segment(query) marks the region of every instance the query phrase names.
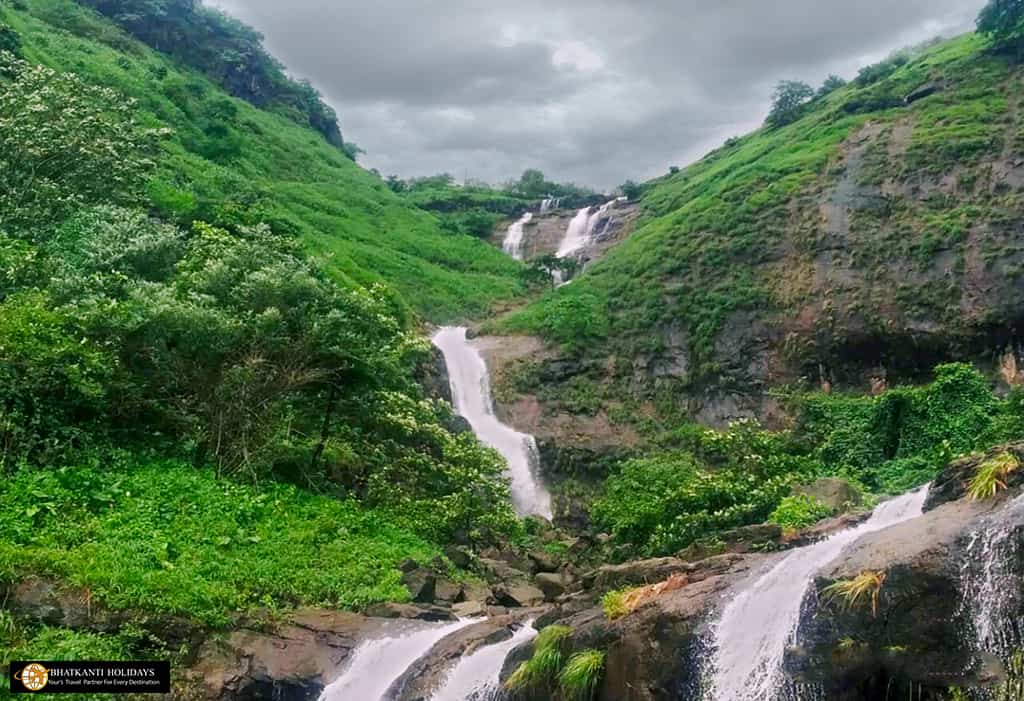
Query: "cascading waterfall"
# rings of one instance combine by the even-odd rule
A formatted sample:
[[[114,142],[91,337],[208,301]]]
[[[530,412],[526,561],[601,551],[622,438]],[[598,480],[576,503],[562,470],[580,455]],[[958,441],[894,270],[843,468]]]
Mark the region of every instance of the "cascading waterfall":
[[[382,701],[389,688],[413,663],[424,655],[438,642],[448,635],[475,622],[469,618],[452,623],[425,623],[406,621],[396,623],[385,631],[387,635],[371,639],[357,647],[340,677],[326,688],[320,697],[320,701]]]
[[[562,198],[547,198],[542,201],[540,209],[540,214],[543,215],[559,207],[561,203]]]
[[[616,199],[605,203],[596,211],[592,211],[594,207],[586,207],[580,210],[570,222],[567,228],[566,233],[556,254],[560,259],[573,255],[592,242],[594,238],[604,233],[610,223],[607,217],[608,212],[620,200]],[[605,228],[600,232],[596,231],[597,227],[602,221],[605,221]]]
[[[715,701],[776,701],[783,681],[782,666],[784,652],[798,627],[802,600],[816,573],[836,559],[844,548],[865,535],[920,516],[927,496],[928,486],[879,505],[867,522],[838,533],[823,541],[792,551],[766,573],[749,581],[725,607],[713,630],[714,648],[712,667],[708,670],[711,698]]]
[[[499,688],[501,670],[509,653],[519,645],[533,639],[538,634],[531,620],[517,630],[508,640],[481,648],[470,655],[461,659],[448,676],[442,688],[432,697],[431,701],[482,701],[491,697]]]
[[[521,260],[523,256],[523,241],[525,226],[533,219],[533,213],[527,212],[518,220],[509,227],[503,245],[503,250],[508,254],[517,260]]]
[[[499,421],[495,414],[489,383],[488,369],[482,355],[468,342],[465,327],[444,327],[435,334],[432,341],[443,353],[447,365],[455,408],[458,414],[467,420],[480,440],[499,452],[507,461],[514,506],[520,515],[537,515],[550,519],[552,515],[550,494],[540,482],[536,474],[538,454],[534,437],[519,432]]]
[[[971,534],[966,548],[967,554],[961,572],[963,608],[972,626],[975,646],[979,652],[992,654],[1007,662],[1013,654],[1024,646],[1024,622],[1018,613],[1024,608],[1024,581],[1022,581],[1021,560],[1024,555],[1024,493],[990,516]]]

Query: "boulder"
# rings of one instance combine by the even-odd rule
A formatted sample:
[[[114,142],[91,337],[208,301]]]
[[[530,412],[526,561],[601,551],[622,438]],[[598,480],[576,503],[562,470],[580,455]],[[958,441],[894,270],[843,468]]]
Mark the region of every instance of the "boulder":
[[[534,583],[543,593],[545,601],[552,602],[566,592],[566,584],[562,576],[558,573],[546,572],[541,572],[534,576]]]
[[[200,680],[205,699],[224,701],[271,698],[287,701],[315,701],[329,680],[352,652],[362,637],[374,629],[373,621],[355,614],[315,609],[304,609],[294,613],[288,622],[266,631],[244,629],[234,631],[225,639],[210,640],[198,653],[199,662],[192,668],[190,675]]]
[[[636,586],[657,583],[686,568],[687,563],[675,557],[663,557],[629,562],[617,565],[605,565],[583,577],[584,586],[602,591],[616,589],[626,586]]]
[[[436,578],[434,589],[434,601],[441,604],[451,604],[463,600],[463,585],[444,578]]]
[[[811,484],[795,486],[793,490],[794,494],[812,497],[829,508],[835,513],[844,513],[861,504],[863,500],[861,493],[846,480],[832,477],[817,480]]]
[[[472,618],[486,615],[485,604],[479,601],[464,601],[453,605],[452,612],[457,618]]]
[[[545,572],[549,573],[557,571],[561,565],[560,558],[543,550],[537,550],[528,553],[528,557],[531,563],[531,568],[534,573]]]
[[[461,569],[466,569],[472,564],[472,557],[466,549],[453,545],[445,548],[445,556],[457,567]]]
[[[534,586],[526,584],[514,584],[509,586],[496,586],[492,591],[495,599],[500,605],[512,608],[537,606],[545,601],[545,593]]]
[[[445,607],[432,605],[419,605],[389,602],[372,605],[365,610],[365,615],[374,618],[419,620],[426,621],[452,621],[457,614],[453,614],[453,610]]]
[[[432,571],[422,567],[418,567],[409,571],[405,571],[401,578],[401,583],[409,592],[412,601],[418,603],[433,603],[435,597],[436,577]]]

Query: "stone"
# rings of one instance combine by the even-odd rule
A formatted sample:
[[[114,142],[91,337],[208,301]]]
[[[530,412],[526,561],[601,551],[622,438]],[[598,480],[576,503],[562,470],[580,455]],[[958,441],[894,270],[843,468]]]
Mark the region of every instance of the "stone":
[[[430,570],[420,567],[414,570],[405,572],[401,579],[401,583],[409,591],[412,601],[418,603],[433,603],[435,596],[436,577]]]
[[[495,599],[499,604],[511,608],[535,606],[545,602],[545,593],[533,585],[525,584],[514,584],[508,587],[502,586],[495,587],[492,591]]]
[[[837,478],[830,477],[820,479],[808,485],[799,485],[793,488],[794,494],[812,497],[829,508],[835,513],[845,513],[855,507],[860,506],[863,500],[861,493],[847,481]]]
[[[593,572],[584,575],[583,580],[585,588],[593,588],[603,591],[620,588],[626,586],[637,586],[651,584],[663,581],[673,574],[684,571],[687,563],[677,558],[670,557],[634,561],[616,565],[606,565]]]
[[[466,569],[471,565],[472,559],[469,553],[463,548],[455,546],[448,546],[445,550],[445,556],[457,567],[461,569]]]
[[[450,604],[463,600],[463,585],[444,578],[435,578],[433,600],[436,602]]]
[[[531,566],[534,573],[546,572],[548,573],[557,571],[561,563],[558,557],[546,551],[540,550],[529,552],[528,557],[531,562]]]
[[[523,571],[513,567],[504,561],[487,558],[481,558],[481,563],[484,568],[489,581],[495,582],[523,581],[527,580],[527,574]]]
[[[566,591],[566,585],[561,575],[557,573],[547,572],[541,572],[534,576],[534,584],[543,592],[544,600],[549,602],[553,602]]]
[[[464,601],[453,605],[452,612],[457,618],[471,618],[485,615],[486,611],[485,604],[480,601]]]
[[[442,606],[405,604],[392,602],[371,605],[365,610],[364,614],[372,618],[403,619],[429,621],[453,621],[456,615],[453,610]]]
[[[406,573],[414,571],[420,567],[419,563],[413,559],[407,558],[400,563],[398,567],[401,572]]]

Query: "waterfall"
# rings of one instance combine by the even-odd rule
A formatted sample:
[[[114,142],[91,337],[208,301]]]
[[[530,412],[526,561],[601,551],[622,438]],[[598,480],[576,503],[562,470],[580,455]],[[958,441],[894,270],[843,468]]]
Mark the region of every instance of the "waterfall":
[[[503,250],[517,260],[521,260],[523,256],[522,249],[525,225],[531,221],[533,217],[532,213],[528,212],[508,228],[506,237],[503,243]]]
[[[592,212],[593,207],[586,207],[580,210],[570,222],[556,255],[560,258],[564,258],[576,253],[592,242],[595,237],[606,232],[609,223],[606,219],[607,212],[620,200],[616,199],[603,204],[596,212]],[[605,226],[600,232],[596,231],[597,225],[605,219]]]
[[[357,648],[338,679],[326,687],[319,701],[381,701],[391,685],[417,660],[425,654],[438,642],[448,635],[475,622],[470,618],[451,623],[430,624],[411,621],[396,623],[387,630],[389,634],[363,643]]]
[[[458,414],[467,420],[480,440],[500,453],[507,461],[513,502],[519,515],[535,514],[550,519],[552,515],[550,494],[540,482],[536,474],[538,455],[535,441],[532,436],[520,433],[499,421],[495,415],[489,384],[488,371],[482,355],[468,342],[465,327],[444,327],[435,334],[432,341],[442,351],[447,365],[455,408]]]
[[[1024,587],[1022,583],[1021,558],[1024,547],[1024,494],[1022,494],[987,518],[969,537],[961,573],[963,607],[973,628],[975,648],[980,652],[992,654],[1007,662],[1016,650],[1024,646],[1024,622],[1019,615],[1024,606]]]
[[[775,701],[783,680],[782,669],[783,655],[797,628],[803,599],[815,575],[837,557],[845,547],[865,535],[920,516],[927,494],[928,486],[879,505],[867,522],[838,533],[823,541],[792,551],[768,571],[746,583],[727,604],[713,629],[714,645],[712,667],[708,672],[712,698],[716,701]]]
[[[501,670],[509,653],[521,644],[533,639],[538,633],[530,620],[518,629],[511,638],[505,641],[484,647],[461,659],[448,676],[442,688],[432,697],[431,701],[465,701],[469,699],[487,699],[499,688]]]
[[[540,214],[543,215],[559,207],[561,203],[562,198],[547,198],[542,201],[540,209]]]

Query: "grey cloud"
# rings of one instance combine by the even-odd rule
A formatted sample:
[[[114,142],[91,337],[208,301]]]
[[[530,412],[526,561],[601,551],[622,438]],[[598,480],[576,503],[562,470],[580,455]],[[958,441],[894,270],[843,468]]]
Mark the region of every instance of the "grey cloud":
[[[785,77],[817,82],[833,71],[851,77],[859,66],[912,42],[968,29],[983,0],[778,0],[632,0],[378,0],[371,2],[316,0],[217,0],[218,4],[266,34],[268,47],[297,75],[311,79],[340,112],[343,132],[366,150],[365,164],[407,177],[445,171],[500,183],[529,167],[539,167],[552,177],[608,189],[628,178],[650,177],[695,157],[723,139],[756,126],[763,117],[774,82]]]

